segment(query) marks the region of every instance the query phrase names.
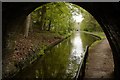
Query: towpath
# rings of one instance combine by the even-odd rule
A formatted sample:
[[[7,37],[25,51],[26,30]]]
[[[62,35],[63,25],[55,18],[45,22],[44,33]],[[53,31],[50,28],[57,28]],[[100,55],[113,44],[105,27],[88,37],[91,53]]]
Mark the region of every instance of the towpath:
[[[91,78],[95,78],[93,79],[97,78],[96,79],[100,78],[101,80],[104,79],[102,80],[106,79],[105,80],[109,79],[108,80],[112,78],[113,78],[113,74],[114,66],[112,52],[108,42],[107,39],[102,39],[104,40],[100,41],[96,44],[92,45],[92,46],[89,50],[89,54],[88,58],[85,73],[86,71],[85,76],[85,78],[88,78],[88,80]]]

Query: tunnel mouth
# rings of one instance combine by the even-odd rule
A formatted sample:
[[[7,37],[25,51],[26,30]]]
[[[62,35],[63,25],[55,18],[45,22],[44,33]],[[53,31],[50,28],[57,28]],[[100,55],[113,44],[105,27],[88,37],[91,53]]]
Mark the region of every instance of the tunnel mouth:
[[[17,36],[19,38],[20,37],[23,38],[24,40],[26,40],[26,44],[28,44],[32,42],[29,40],[31,37],[28,36],[28,37],[24,35],[26,37],[23,37],[23,34],[19,35],[19,33],[18,34],[19,36]],[[13,34],[14,37],[11,38],[14,38],[15,36],[14,35],[16,35],[16,33],[10,33]],[[35,33],[31,34],[33,36],[38,34],[34,34]],[[90,34],[94,36],[97,36],[95,34]],[[57,38],[60,38],[60,37],[57,37]],[[14,46],[14,45],[11,45]],[[33,52],[34,52],[34,49]],[[17,31],[16,31],[17,32]],[[21,32],[21,31],[20,32]],[[37,44],[37,43],[36,44]],[[3,55],[4,56],[4,55]],[[4,58],[4,57],[3,58]],[[21,64],[21,63],[20,64]],[[14,67],[13,68],[14,68]]]

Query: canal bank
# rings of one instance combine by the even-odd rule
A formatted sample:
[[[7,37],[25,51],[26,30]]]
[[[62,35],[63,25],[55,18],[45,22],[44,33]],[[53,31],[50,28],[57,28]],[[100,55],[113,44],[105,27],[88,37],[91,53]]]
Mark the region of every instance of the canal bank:
[[[86,66],[85,75],[85,76],[84,80],[94,79],[107,80],[114,80],[114,72],[113,74],[114,69],[114,65],[112,53],[110,46],[107,40],[108,39],[103,39],[101,40],[96,42],[92,44],[90,48],[89,49],[88,54],[89,52]]]
[[[25,60],[23,56],[19,57],[18,56],[18,60],[19,58],[24,59],[20,61],[12,64],[10,64],[14,66],[7,66],[9,67],[6,71],[9,69],[9,73],[8,73],[6,78],[11,78],[16,75],[17,72],[18,74],[22,72],[22,69],[23,71],[26,69],[23,69],[28,67],[30,66],[28,65],[33,65],[34,63],[35,62],[36,62],[38,58],[42,58],[45,54],[44,54],[45,52],[48,59],[50,58],[48,57],[52,58],[47,54],[53,54],[50,52],[53,47],[54,50],[54,46],[57,47],[61,45],[61,43],[64,47],[68,45],[72,47],[73,48],[67,49],[69,50],[65,53],[63,54],[69,53],[68,55],[70,56],[71,53],[72,60],[77,64],[73,65],[75,66],[77,65],[76,69],[73,70],[74,71],[73,74],[71,68],[70,70],[68,69],[72,73],[69,73],[69,75],[73,77],[74,74],[75,77],[76,72],[78,68],[77,68],[79,64],[77,63],[80,63],[80,59],[82,52],[83,54],[87,45],[91,45],[94,41],[99,40],[99,37],[97,37],[93,35],[86,33],[78,32],[78,31],[72,34],[73,35],[69,34],[65,36],[63,37],[62,37],[55,35],[51,34],[53,35],[51,39],[50,32],[49,34],[48,32],[46,37],[43,35],[39,35],[38,37],[38,33],[37,36],[34,38],[38,39],[39,41],[40,37],[39,39],[37,38],[41,36],[42,36],[44,40],[44,41],[40,41],[38,42],[42,42],[43,46],[42,47],[38,47],[41,45],[36,42],[36,45],[37,49],[33,50],[32,48],[31,52],[32,51],[29,56],[28,55],[26,59]],[[61,51],[58,50],[59,48],[57,49],[58,51],[56,52],[55,50],[56,54],[60,53],[59,54],[63,53],[62,51],[67,51],[63,49],[65,48],[60,48],[60,49]],[[66,63],[70,62],[69,57],[67,57]],[[28,40],[27,42],[27,39],[23,40],[24,41],[29,43],[26,44],[30,44]],[[63,58],[65,57],[63,56],[64,57],[60,57],[60,61]],[[36,72],[35,74],[39,73],[39,71],[34,71]],[[22,45],[21,47],[25,46],[21,43]],[[58,56],[59,55],[56,55],[56,59]],[[44,44],[45,41],[47,44]],[[67,65],[71,65],[70,63],[68,64]],[[33,41],[33,45],[35,45],[34,43]],[[46,64],[44,63],[40,65]],[[72,36],[70,38],[70,35]],[[59,61],[59,60],[57,61],[58,63]],[[54,62],[54,57],[53,60]],[[52,63],[48,63],[51,64],[52,64]],[[65,71],[67,70],[66,68]],[[25,70],[28,71],[30,70]],[[17,51],[19,51],[18,49]],[[63,60],[65,60],[64,58]],[[47,61],[49,62],[49,60]],[[36,64],[38,64],[37,62]],[[5,67],[3,68],[5,69]],[[25,71],[24,73],[26,73]],[[68,76],[68,74],[66,75]],[[12,67],[14,68],[11,68]],[[28,74],[29,76],[29,73]]]
[[[90,34],[96,36],[98,36],[100,39],[92,43],[93,44],[89,47],[87,60],[86,65],[85,71],[84,80],[94,79],[107,80],[114,80],[114,64],[112,52],[108,41],[104,33],[102,32],[90,32],[82,31],[82,32]]]
[[[35,60],[43,55],[44,55],[44,51],[54,46],[70,36],[72,34],[70,33],[64,36],[59,35],[54,33],[46,32],[42,32],[40,33],[32,33],[29,37],[25,38],[22,34],[20,35],[16,35],[18,36],[11,34],[8,39],[9,43],[8,41],[10,48],[11,49],[7,51],[9,51],[6,56],[3,56],[3,63],[2,68],[3,66],[3,73],[2,71],[3,78],[10,78],[14,76],[14,75],[20,71],[34,62]]]
[[[94,36],[95,36],[99,38],[100,39],[105,39],[106,37],[104,33],[105,32],[96,32],[98,31],[94,32],[80,31]]]
[[[78,70],[79,65],[81,61],[83,58],[83,56],[82,56],[84,52],[87,45],[91,45],[92,43],[98,39],[99,38],[95,38],[97,37],[84,33],[76,32],[75,33],[71,35],[72,36],[64,40],[58,44],[51,48],[45,52],[45,55],[44,55],[29,66],[21,71],[16,75],[15,74],[14,78],[21,79],[34,79],[32,80],[39,78],[41,79],[42,77],[43,80],[47,78],[47,79],[51,79],[52,80],[57,78],[57,80],[61,79],[62,78],[63,80],[66,79],[72,80],[75,77]]]

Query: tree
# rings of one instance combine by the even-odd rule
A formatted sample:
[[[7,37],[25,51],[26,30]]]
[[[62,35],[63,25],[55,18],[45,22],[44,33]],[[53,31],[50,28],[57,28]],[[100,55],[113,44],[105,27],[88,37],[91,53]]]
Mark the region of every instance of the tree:
[[[81,9],[82,14],[84,18],[80,25],[80,29],[84,31],[94,32],[95,31],[102,31],[102,28],[101,27],[92,15],[83,9]]]
[[[39,27],[40,31],[50,31],[62,34],[65,34],[71,32],[74,28],[74,21],[72,15],[73,17],[73,13],[79,14],[80,12],[77,8],[72,5],[73,4],[62,2],[51,2],[53,3],[49,3],[39,7],[32,12],[33,27],[36,27],[38,29]]]

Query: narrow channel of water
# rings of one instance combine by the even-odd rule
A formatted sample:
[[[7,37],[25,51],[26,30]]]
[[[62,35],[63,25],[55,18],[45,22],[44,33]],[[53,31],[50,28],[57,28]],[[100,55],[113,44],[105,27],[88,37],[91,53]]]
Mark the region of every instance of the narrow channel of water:
[[[41,78],[39,79],[45,80],[45,78],[49,79],[50,80],[57,79],[55,80],[63,79],[61,80],[67,79],[72,80],[75,76],[78,69],[78,67],[81,61],[83,53],[84,53],[85,49],[86,46],[91,44],[92,43],[96,40],[97,40],[97,38],[91,35],[77,31],[71,36],[71,37],[63,41],[46,52],[46,54],[42,56],[42,57],[26,68],[17,74],[15,77],[20,79],[25,78],[29,80],[29,79],[31,80],[37,78]]]

